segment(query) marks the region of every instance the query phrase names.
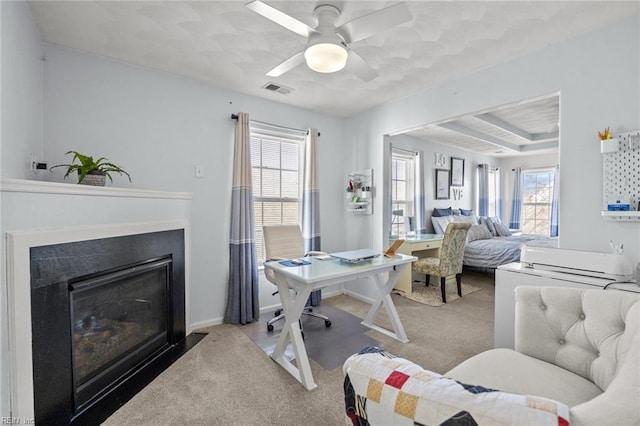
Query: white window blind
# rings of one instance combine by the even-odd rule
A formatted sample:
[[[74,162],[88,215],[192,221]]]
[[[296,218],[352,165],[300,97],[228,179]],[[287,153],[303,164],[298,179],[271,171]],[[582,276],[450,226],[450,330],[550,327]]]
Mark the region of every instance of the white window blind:
[[[260,265],[265,261],[265,252],[263,234],[263,225],[282,224],[300,224],[301,194],[301,154],[302,146],[305,136],[305,132],[268,125],[257,125],[252,123],[250,128],[251,136],[251,155],[254,203],[254,211],[257,258]]]

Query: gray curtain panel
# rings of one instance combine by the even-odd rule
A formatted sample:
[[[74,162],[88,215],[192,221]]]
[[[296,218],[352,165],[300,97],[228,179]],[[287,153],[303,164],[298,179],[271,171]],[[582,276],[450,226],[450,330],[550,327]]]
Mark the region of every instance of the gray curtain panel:
[[[489,216],[489,166],[486,164],[480,164],[478,167],[478,216]]]
[[[319,196],[317,170],[317,154],[318,130],[314,128],[310,128],[306,141],[305,140],[303,175],[302,210],[302,232],[304,243],[305,252],[316,251],[321,251],[320,225]],[[321,298],[321,290],[311,293],[309,303],[313,306],[319,305]]]
[[[414,183],[415,189],[414,193],[415,203],[416,233],[426,233],[426,224],[425,215],[426,213],[424,184],[425,180],[424,169],[424,156],[422,151],[415,152],[415,172]]]
[[[245,324],[259,320],[259,292],[258,267],[255,242],[250,143],[249,117],[247,113],[239,113],[235,130],[234,160],[232,186],[231,222],[229,248],[229,276],[226,311],[224,317],[224,322],[234,324]]]
[[[521,167],[514,169],[514,180],[513,195],[511,216],[509,226],[512,229],[520,229],[521,223],[522,194],[523,182],[522,183],[523,176]]]
[[[560,184],[559,180],[560,176],[559,166],[557,165],[554,172],[554,179],[553,194],[551,211],[550,222],[550,237],[557,237],[559,232],[558,216],[559,204],[559,198]]]

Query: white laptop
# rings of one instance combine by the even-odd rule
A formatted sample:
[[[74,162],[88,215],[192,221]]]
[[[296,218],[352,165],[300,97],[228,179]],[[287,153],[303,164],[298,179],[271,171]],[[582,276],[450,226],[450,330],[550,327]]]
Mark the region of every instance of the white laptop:
[[[372,249],[357,249],[359,250],[354,250],[332,253],[330,254],[332,257],[340,259],[342,261],[350,263],[357,263],[372,259],[379,256],[381,254],[377,251]]]

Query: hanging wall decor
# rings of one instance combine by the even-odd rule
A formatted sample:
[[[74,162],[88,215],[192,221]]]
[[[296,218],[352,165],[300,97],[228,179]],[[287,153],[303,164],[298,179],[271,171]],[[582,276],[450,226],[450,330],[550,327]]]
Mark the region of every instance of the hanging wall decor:
[[[451,186],[460,187],[464,186],[464,165],[465,161],[463,158],[451,157]]]
[[[449,170],[445,169],[435,169],[435,199],[450,199],[449,188]]]

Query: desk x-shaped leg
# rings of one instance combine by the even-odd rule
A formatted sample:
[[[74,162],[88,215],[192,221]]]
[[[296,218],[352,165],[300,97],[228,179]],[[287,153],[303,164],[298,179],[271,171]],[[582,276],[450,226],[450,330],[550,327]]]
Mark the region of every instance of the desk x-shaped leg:
[[[299,321],[308,298],[312,290],[312,286],[308,285],[298,285],[295,289],[290,286],[286,277],[276,273],[275,275],[285,317],[285,323],[276,345],[274,351],[271,355],[272,359],[279,364],[299,381],[307,390],[311,390],[317,387],[313,379],[308,357],[302,336]],[[289,341],[291,341],[295,357],[296,366],[284,356],[285,351]],[[291,299],[291,290],[295,290],[295,296]]]
[[[410,264],[395,265],[393,269],[389,271],[389,275],[386,283],[382,283],[381,274],[374,275],[375,283],[378,293],[365,319],[360,323],[363,325],[405,343],[409,341],[392,300],[390,294],[398,280],[403,269]],[[372,321],[376,312],[383,303],[385,307],[393,328],[394,332],[388,330],[373,324]]]

